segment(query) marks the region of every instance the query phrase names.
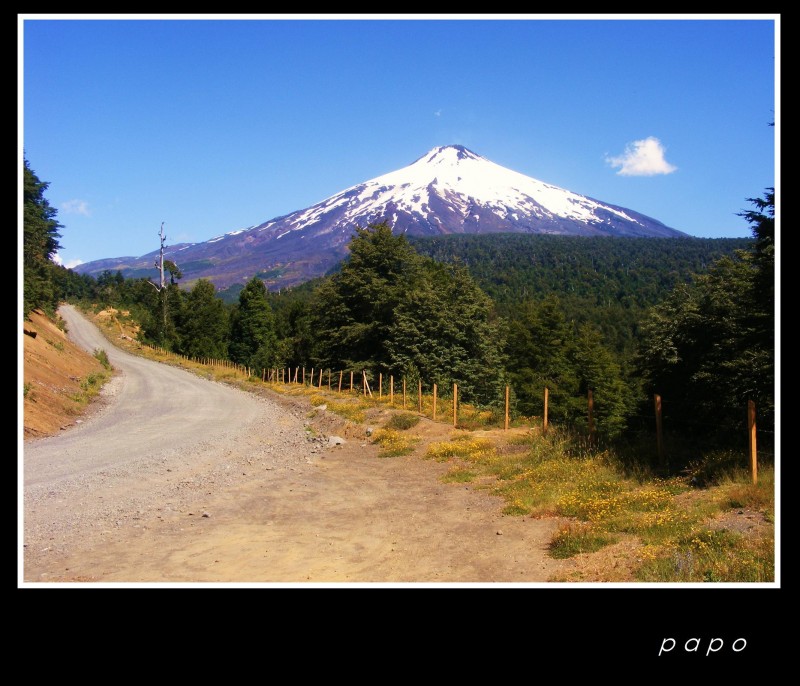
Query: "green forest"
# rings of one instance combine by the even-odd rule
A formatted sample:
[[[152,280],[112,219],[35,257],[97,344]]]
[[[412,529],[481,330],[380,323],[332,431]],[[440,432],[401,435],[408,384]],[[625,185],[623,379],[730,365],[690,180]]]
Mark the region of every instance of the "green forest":
[[[519,234],[453,235],[422,239],[395,235],[387,222],[354,228],[347,259],[331,274],[291,289],[270,293],[259,277],[221,293],[205,278],[185,285],[178,265],[165,265],[168,279],[161,284],[106,271],[96,279],[53,264],[63,228],[45,197],[48,184],[39,179],[25,160],[23,316],[38,308],[54,315],[59,302],[68,301],[99,309],[111,306],[128,310],[141,327],[141,341],[190,357],[228,360],[255,369],[309,367],[381,374],[446,389],[457,383],[464,401],[501,412],[506,384],[511,388],[514,417],[540,416],[546,387],[549,391],[549,420],[581,433],[588,432],[586,398],[592,392],[595,429],[602,442],[633,446],[639,434],[652,431],[654,393],[663,397],[664,422],[674,433],[669,469],[677,472],[707,447],[739,445],[744,438],[747,400],[755,401],[764,445],[771,440],[774,423],[774,192],[770,187],[759,197],[743,199],[742,221],[750,225],[752,239],[590,238]]]

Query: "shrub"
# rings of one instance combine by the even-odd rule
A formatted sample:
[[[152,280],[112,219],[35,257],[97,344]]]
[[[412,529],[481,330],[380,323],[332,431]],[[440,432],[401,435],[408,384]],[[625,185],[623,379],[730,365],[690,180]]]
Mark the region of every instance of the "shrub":
[[[377,430],[373,437],[373,442],[381,446],[380,457],[388,457],[406,455],[412,452],[416,443],[416,439],[400,433],[398,431],[386,428]]]
[[[385,425],[387,429],[402,430],[406,430],[411,428],[418,424],[420,420],[420,416],[410,413],[402,413],[393,415]]]
[[[559,559],[569,558],[578,554],[594,552],[613,542],[613,538],[604,532],[596,531],[589,525],[581,523],[569,523],[559,529],[550,541],[550,552],[552,557]]]
[[[94,357],[99,361],[105,369],[109,370],[113,369],[106,352],[102,349],[95,349],[94,353]]]

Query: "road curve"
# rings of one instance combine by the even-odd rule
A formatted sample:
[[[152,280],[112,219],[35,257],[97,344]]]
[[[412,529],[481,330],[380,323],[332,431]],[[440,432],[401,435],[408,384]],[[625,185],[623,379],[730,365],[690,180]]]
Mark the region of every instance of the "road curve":
[[[100,413],[64,433],[24,444],[24,487],[54,483],[60,480],[149,458],[192,452],[204,442],[241,429],[256,419],[263,410],[263,402],[244,392],[203,379],[183,370],[134,356],[112,345],[96,327],[71,306],[63,305],[59,312],[67,324],[69,338],[91,353],[98,348],[105,350],[111,363],[119,373],[109,384],[105,394],[113,396],[113,401]]]
[[[314,410],[319,425],[311,423],[307,402],[283,402],[202,379],[179,369],[138,358],[118,349],[71,307],[61,310],[71,338],[90,351],[103,347],[119,374],[102,390],[107,399],[100,412],[57,436],[27,442],[23,447],[24,504],[19,573],[19,584],[243,582],[247,583],[461,581],[545,581],[559,563],[545,554],[557,521],[506,518],[498,499],[484,491],[442,484],[439,478],[450,467],[412,455],[381,460],[376,446],[354,436],[335,448],[328,447],[323,432],[340,421]]]

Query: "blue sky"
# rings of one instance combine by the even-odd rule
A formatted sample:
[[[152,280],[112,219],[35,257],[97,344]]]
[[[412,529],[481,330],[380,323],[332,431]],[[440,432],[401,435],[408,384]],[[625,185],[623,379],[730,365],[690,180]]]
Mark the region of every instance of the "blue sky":
[[[579,18],[575,15],[492,15],[283,17],[279,15],[114,15],[20,15],[20,170],[23,153],[40,179],[51,184],[45,194],[63,224],[60,257],[64,264],[157,251],[162,221],[170,244],[202,241],[312,205],[345,188],[408,165],[436,145],[461,144],[500,165],[569,190],[646,214],[690,235],[705,237],[751,236],[750,226],[736,213],[753,208],[746,200],[779,183],[777,145],[780,136],[778,15],[609,15]]]

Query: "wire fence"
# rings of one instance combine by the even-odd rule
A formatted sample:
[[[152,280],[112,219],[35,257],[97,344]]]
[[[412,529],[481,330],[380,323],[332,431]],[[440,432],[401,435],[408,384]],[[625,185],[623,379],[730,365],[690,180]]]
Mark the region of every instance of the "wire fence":
[[[414,410],[436,421],[451,421],[454,427],[464,426],[465,410],[474,418],[478,411],[474,406],[464,405],[460,401],[458,383],[452,382],[441,386],[436,383],[423,384],[423,380],[379,374],[371,378],[367,371],[351,369],[335,371],[329,368],[286,367],[256,370],[250,367],[227,360],[208,357],[193,357],[174,353],[162,347],[141,344],[161,356],[180,359],[241,375],[247,379],[258,378],[264,383],[304,387],[377,400],[397,409]],[[747,455],[753,482],[757,482],[758,457],[774,458],[774,450],[763,446],[758,449],[758,436],[769,436],[768,447],[772,442],[773,430],[757,428],[755,403],[749,400],[747,411]],[[660,395],[654,394],[654,415],[633,414],[628,417],[654,422],[656,450],[660,467],[666,467],[665,428]],[[511,385],[506,385],[498,405],[503,407],[502,413],[484,412],[483,420],[485,424],[501,425],[508,431],[512,424]],[[588,390],[586,401],[587,442],[590,447],[598,445],[597,419],[592,390]],[[549,410],[549,389],[545,386],[542,401],[543,411],[541,417],[523,417],[522,422],[546,434],[550,425]],[[670,420],[671,424],[675,423],[687,426],[714,426],[702,421]]]

